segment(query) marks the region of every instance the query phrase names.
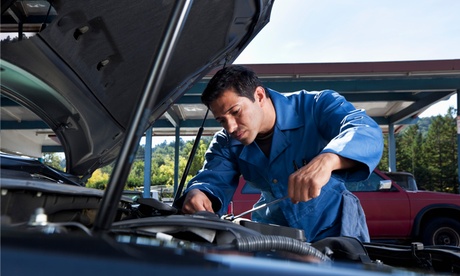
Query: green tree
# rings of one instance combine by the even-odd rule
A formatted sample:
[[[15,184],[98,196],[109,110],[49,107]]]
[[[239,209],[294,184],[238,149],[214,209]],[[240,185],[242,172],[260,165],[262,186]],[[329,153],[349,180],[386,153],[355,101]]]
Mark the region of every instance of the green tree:
[[[428,179],[422,179],[423,186],[427,189],[436,191],[455,192],[458,184],[457,169],[457,145],[456,122],[454,116],[453,117],[454,111],[451,107],[445,116],[438,116],[434,117],[430,125],[424,142],[422,146],[422,151],[425,156],[426,157],[422,159],[426,167],[425,169],[428,173]]]
[[[85,187],[99,189],[104,190],[107,186],[107,184],[109,180],[110,175],[107,173],[103,172],[102,168],[100,169],[95,170],[92,175],[88,180]]]
[[[395,135],[396,143],[396,167],[398,171],[405,171],[410,172],[415,176],[419,188],[435,191],[458,193],[458,178],[456,116],[456,110],[450,107],[446,115],[426,118],[420,118],[416,125],[408,126],[399,133]],[[388,134],[384,135],[384,152],[378,168],[384,171],[388,170]]]
[[[101,168],[101,170],[102,172],[107,174],[110,175],[112,173],[114,164],[110,164],[108,165],[107,165]]]
[[[142,160],[137,160],[136,162],[135,160],[131,168],[126,185],[125,185],[127,189],[134,189],[134,188],[143,186],[144,178],[144,161]]]
[[[160,163],[156,163],[152,162],[152,166],[151,183],[153,185],[173,185],[174,177],[174,160],[170,157],[172,156],[163,156],[163,158],[161,162]]]
[[[61,164],[63,164],[63,160],[59,155],[58,153],[43,153],[42,159],[44,164],[45,164],[59,170],[64,171],[65,169],[65,167]]]
[[[172,187],[174,185],[175,151],[175,142],[168,143],[170,144],[163,143],[154,148],[152,152],[152,170],[151,181],[152,185],[167,185]],[[191,157],[190,154],[195,140],[191,140],[185,143],[181,140],[179,146],[179,158],[178,162],[179,166],[178,171],[178,179],[181,180],[182,175],[184,172],[189,158],[193,158],[186,180],[190,180],[202,167],[204,160],[204,154],[211,140],[211,137],[205,137],[205,139],[201,139],[196,150],[195,155]]]
[[[417,124],[411,125],[407,128],[399,135],[396,138],[396,144],[397,166],[398,170],[410,172],[416,177],[418,170],[420,166],[420,157],[421,147],[423,140],[422,136],[420,132]]]
[[[212,137],[203,137],[200,141],[195,153],[195,155],[191,157],[190,156],[191,151],[195,142],[195,140],[190,141],[185,144],[182,152],[181,155],[184,159],[188,160],[189,158],[193,158],[192,164],[191,164],[190,168],[189,175],[193,176],[197,174],[200,169],[202,169],[205,157],[205,154],[208,147],[212,139]],[[183,169],[185,170],[185,165],[184,163]]]

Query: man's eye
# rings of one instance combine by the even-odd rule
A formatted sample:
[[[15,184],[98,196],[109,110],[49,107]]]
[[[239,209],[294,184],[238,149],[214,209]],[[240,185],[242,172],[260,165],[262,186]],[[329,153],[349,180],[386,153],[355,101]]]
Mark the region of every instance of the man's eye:
[[[234,116],[238,115],[241,109],[236,109],[238,110],[234,110],[231,114]]]

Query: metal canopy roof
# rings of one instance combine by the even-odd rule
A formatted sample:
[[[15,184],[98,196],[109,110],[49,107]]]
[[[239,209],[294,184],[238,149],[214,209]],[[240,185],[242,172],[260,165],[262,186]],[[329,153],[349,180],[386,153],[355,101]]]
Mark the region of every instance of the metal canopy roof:
[[[454,60],[343,63],[283,64],[251,64],[243,65],[251,68],[257,72],[265,86],[281,92],[291,92],[303,89],[310,91],[328,89],[336,90],[343,95],[358,108],[362,108],[379,123],[384,133],[388,132],[389,127],[392,123],[396,132],[405,125],[415,123],[419,114],[438,101],[445,100],[460,90],[460,59]],[[59,151],[59,142],[51,130],[38,117],[19,105],[2,97],[1,106],[1,126],[2,140],[1,151],[15,151],[9,147],[25,142],[40,145],[42,151]],[[216,71],[212,71],[205,78],[194,86],[177,102],[171,105],[167,112],[156,121],[153,126],[153,135],[162,136],[174,136],[178,127],[181,136],[194,136],[202,124],[207,109],[200,101],[200,95],[209,80]],[[210,112],[204,124],[204,135],[211,135],[221,128]]]

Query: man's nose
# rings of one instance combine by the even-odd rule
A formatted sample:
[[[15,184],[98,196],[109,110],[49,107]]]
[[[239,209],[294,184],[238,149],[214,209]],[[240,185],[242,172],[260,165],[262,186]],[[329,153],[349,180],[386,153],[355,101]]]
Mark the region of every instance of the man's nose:
[[[228,119],[227,122],[227,131],[230,133],[232,133],[236,131],[238,126],[236,122],[236,120],[232,119]]]

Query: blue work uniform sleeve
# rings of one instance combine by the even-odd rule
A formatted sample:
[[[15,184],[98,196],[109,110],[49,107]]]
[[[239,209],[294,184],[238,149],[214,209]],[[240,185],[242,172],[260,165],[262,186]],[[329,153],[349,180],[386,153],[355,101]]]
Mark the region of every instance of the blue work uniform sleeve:
[[[334,91],[326,90],[317,95],[314,111],[316,113],[314,117],[319,121],[317,123],[320,127],[320,132],[326,140],[330,140],[321,153],[329,152],[360,162],[365,170],[361,169],[349,171],[343,177],[349,181],[358,181],[367,179],[373,170],[379,164],[383,150],[383,137],[381,129],[377,123],[361,109],[357,109],[341,95]]]
[[[234,157],[229,149],[229,142],[225,131],[221,131],[216,133],[205,155],[205,162],[202,169],[198,173],[197,175],[190,180],[186,190],[184,191],[184,195],[189,191],[193,189],[198,189],[206,193],[212,202],[214,211],[221,216],[226,213],[229,204],[238,185],[240,174]]]

